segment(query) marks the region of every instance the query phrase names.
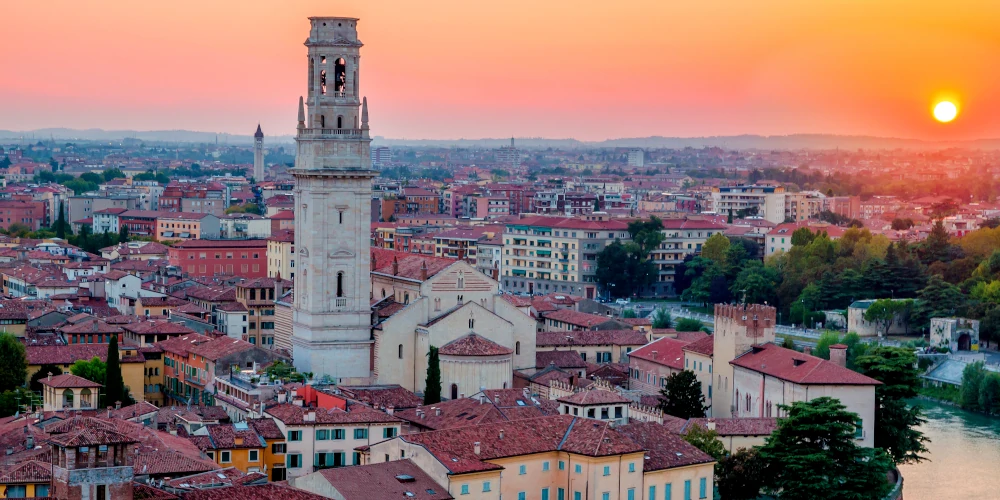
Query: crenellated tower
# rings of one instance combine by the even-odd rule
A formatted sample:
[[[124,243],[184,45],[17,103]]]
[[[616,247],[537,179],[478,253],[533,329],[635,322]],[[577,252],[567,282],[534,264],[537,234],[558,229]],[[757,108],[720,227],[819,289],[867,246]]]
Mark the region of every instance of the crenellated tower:
[[[753,346],[775,341],[776,309],[770,306],[758,304],[742,304],[738,305],[716,304],[714,312],[713,353],[712,367],[713,371],[713,405],[710,416],[721,418],[728,418],[732,416],[733,389],[733,368],[729,363],[738,356],[750,350]]]
[[[367,382],[371,379],[370,280],[370,261],[371,179],[377,175],[371,168],[367,102],[359,94],[359,52],[362,45],[357,36],[357,19],[340,17],[310,17],[310,34],[305,43],[307,50],[307,95],[299,100],[296,163],[291,172],[295,179],[295,222],[296,274],[293,307],[293,356],[297,370],[332,377],[339,382]]]

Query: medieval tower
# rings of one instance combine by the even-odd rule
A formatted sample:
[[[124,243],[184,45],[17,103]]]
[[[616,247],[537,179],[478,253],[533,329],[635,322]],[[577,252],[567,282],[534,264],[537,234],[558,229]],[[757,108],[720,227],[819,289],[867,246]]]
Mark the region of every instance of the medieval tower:
[[[253,176],[256,183],[263,182],[265,176],[264,163],[263,139],[264,135],[259,124],[254,136],[254,155]]]
[[[730,364],[736,357],[750,350],[753,346],[775,341],[776,308],[758,304],[738,305],[716,304],[714,313],[713,354],[712,366],[713,370],[713,393],[711,415],[716,418],[732,418],[734,368]]]
[[[290,171],[295,179],[295,243],[297,268],[293,307],[293,354],[295,366],[299,371],[331,376],[336,382],[368,382],[371,376],[370,283],[370,245],[371,179],[377,175],[371,168],[367,103],[359,94],[359,52],[362,45],[357,36],[357,18],[310,17],[311,28],[305,44],[307,48],[308,87],[305,102],[300,97],[296,140],[297,148],[295,167]]]

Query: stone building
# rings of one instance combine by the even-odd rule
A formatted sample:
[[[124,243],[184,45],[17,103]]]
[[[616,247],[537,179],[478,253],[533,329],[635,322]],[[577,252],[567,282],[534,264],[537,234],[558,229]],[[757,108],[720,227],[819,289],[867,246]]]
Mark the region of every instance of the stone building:
[[[294,218],[304,229],[295,232],[297,272],[293,306],[292,347],[296,368],[345,383],[352,381],[369,382],[373,374],[371,363],[372,340],[368,291],[372,178],[378,175],[371,168],[367,102],[361,98],[358,82],[360,41],[357,32],[357,19],[341,17],[312,17],[309,35],[306,41],[308,65],[308,91],[305,100],[300,98],[296,139],[297,149],[295,168],[289,170],[295,179]]]
[[[979,337],[980,321],[963,318],[931,318],[930,323],[930,346],[935,347],[946,347],[953,352],[962,351],[979,351]]]

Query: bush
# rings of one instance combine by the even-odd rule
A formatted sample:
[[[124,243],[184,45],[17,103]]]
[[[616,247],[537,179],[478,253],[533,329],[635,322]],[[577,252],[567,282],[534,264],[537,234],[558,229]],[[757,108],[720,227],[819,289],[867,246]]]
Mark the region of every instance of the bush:
[[[675,329],[679,332],[693,332],[700,331],[703,325],[699,320],[688,318],[681,318],[676,321]]]

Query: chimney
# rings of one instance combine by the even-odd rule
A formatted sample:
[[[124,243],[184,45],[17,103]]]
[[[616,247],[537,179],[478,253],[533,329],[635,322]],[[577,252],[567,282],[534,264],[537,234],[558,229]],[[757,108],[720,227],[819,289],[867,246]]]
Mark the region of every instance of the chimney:
[[[504,437],[504,431],[502,428],[499,432],[499,439],[501,439],[501,441]]]
[[[809,346],[804,346],[803,348],[803,352],[808,355],[812,355],[812,348]]]
[[[834,344],[829,347],[830,351],[830,360],[836,364],[842,367],[846,367],[847,350],[847,346],[843,344]]]
[[[393,405],[389,405],[386,409],[386,413],[389,415],[393,415],[394,411],[394,407]]]
[[[392,265],[392,275],[394,276],[398,275],[399,266],[397,258],[394,255]]]
[[[111,406],[107,406],[107,417],[110,418],[112,417],[112,408]]]
[[[97,332],[98,330],[98,326],[97,319],[94,319],[92,322],[92,330],[93,332]]]
[[[314,410],[310,410],[310,411],[306,413],[304,417],[304,421],[313,422],[315,422],[316,416],[316,414]]]
[[[431,408],[434,410],[435,416],[440,416],[441,414],[441,409],[438,407],[433,407],[435,408]]]
[[[658,359],[658,352],[654,350],[653,352],[652,350],[652,357],[654,360]]]
[[[716,428],[716,423],[714,419],[715,418],[708,418],[706,422],[706,426],[709,431],[714,431]]]
[[[474,452],[476,455],[480,455],[481,449],[481,443],[479,442],[474,442]]]
[[[26,449],[31,450],[35,448],[34,436],[30,434],[29,434],[26,439]]]
[[[117,410],[121,408],[121,401],[116,401],[115,405],[115,409]]]
[[[422,281],[426,281],[428,277],[428,271],[427,267],[426,262],[424,259],[421,264],[420,273],[420,280]]]

